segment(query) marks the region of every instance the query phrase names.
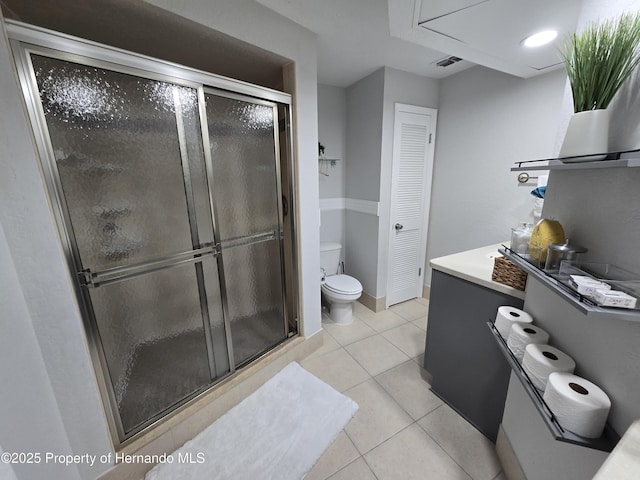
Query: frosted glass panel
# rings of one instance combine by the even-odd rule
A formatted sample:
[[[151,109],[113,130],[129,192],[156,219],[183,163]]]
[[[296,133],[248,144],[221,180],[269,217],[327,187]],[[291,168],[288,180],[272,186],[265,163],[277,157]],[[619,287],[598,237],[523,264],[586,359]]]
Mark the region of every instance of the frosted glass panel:
[[[228,300],[234,357],[236,364],[240,364],[273,346],[285,338],[285,328],[280,253],[280,244],[277,239],[258,243],[233,247],[223,251],[223,261]]]
[[[33,55],[32,60],[51,141],[83,268],[99,270],[191,250],[193,246],[191,239],[176,117],[175,94],[179,98],[183,110],[197,110],[197,92],[193,89],[59,60]]]
[[[219,372],[211,374],[208,359],[199,289],[196,274],[197,265],[187,264],[89,290],[96,320],[103,346],[110,376],[125,432],[132,430],[210,383],[212,379],[228,371],[228,364],[221,362]],[[214,324],[221,324],[221,317],[219,307],[210,301]],[[214,271],[215,261],[211,258],[204,260],[206,271]],[[215,280],[210,287],[214,295],[217,288]],[[224,338],[224,330],[215,334]]]
[[[125,440],[230,373],[232,369],[247,362],[286,339],[279,214],[278,171],[275,139],[276,109],[272,106],[206,94],[206,105],[199,104],[199,90],[34,54],[30,55],[52,152],[53,182],[64,213],[64,226],[69,235],[75,265],[93,272],[95,283],[81,284],[93,345],[100,357],[113,410],[118,412],[122,427],[117,433]],[[194,262],[195,250],[215,241],[211,206],[215,204],[217,233],[221,241],[225,290],[221,291],[218,260],[208,253]],[[201,113],[205,107],[211,151],[211,172],[206,169]],[[277,239],[268,236],[277,230]]]
[[[210,139],[213,168],[213,189],[212,194],[216,205],[217,223],[221,239],[224,240],[253,235],[279,229],[278,212],[277,178],[274,133],[274,113],[272,107],[208,94],[206,98],[207,120]]]

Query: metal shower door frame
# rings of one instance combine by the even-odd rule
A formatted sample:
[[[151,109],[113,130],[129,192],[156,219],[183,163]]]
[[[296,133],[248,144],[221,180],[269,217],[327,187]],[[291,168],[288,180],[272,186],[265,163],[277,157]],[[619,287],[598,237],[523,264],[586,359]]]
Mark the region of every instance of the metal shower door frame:
[[[227,303],[215,208],[211,191],[213,177],[204,99],[205,86],[216,94],[240,95],[247,101],[268,103],[274,107],[277,119],[277,105],[285,105],[290,116],[291,98],[289,94],[204,72],[191,68],[29,25],[7,20],[6,26],[27,110],[33,130],[50,204],[60,238],[59,238],[69,270],[87,336],[89,350],[113,443],[119,450],[188,406],[226,376],[217,379],[195,394],[174,405],[173,410],[159,418],[153,418],[140,429],[126,436],[121,420],[113,388],[109,379],[107,363],[86,284],[105,284],[119,281],[121,274],[136,276],[137,264],[98,273],[82,272],[79,250],[75,240],[49,135],[46,119],[39,100],[39,93],[31,60],[31,54],[72,62],[195,89],[198,95],[200,128],[201,128],[214,241],[214,245],[208,245],[144,264],[155,263],[154,267],[143,272],[147,273],[186,263],[198,263],[202,255],[213,254],[217,264],[230,369],[229,375],[235,372]],[[193,197],[189,194],[191,178],[183,171],[189,219],[194,213]],[[282,227],[283,219],[282,204],[278,202],[279,231],[281,259],[283,259]],[[281,198],[280,165],[277,157],[277,181],[279,198]],[[180,134],[181,159],[184,167],[184,130]],[[213,354],[210,332],[206,335],[209,358]],[[285,331],[288,323],[287,308],[283,308]],[[283,303],[287,287],[283,279]],[[200,293],[202,274],[197,274]],[[211,325],[204,318],[205,332]],[[277,120],[274,129],[277,141],[278,129]],[[192,239],[198,235],[191,227]],[[280,152],[276,142],[276,155]],[[294,259],[296,245],[294,240]]]
[[[208,94],[260,105],[270,107],[273,113],[274,145],[276,185],[276,194],[278,213],[278,229],[270,234],[261,234],[233,239],[222,242],[216,236],[216,246],[220,255],[218,263],[220,269],[221,287],[223,299],[223,307],[226,321],[230,321],[227,296],[227,290],[224,284],[224,250],[231,247],[256,243],[273,239],[277,239],[279,243],[281,276],[282,282],[282,303],[284,316],[283,329],[284,338],[287,339],[289,321],[285,295],[286,289],[284,259],[284,234],[283,229],[284,217],[283,213],[281,175],[279,143],[278,114],[278,104],[274,102],[220,89],[210,86],[204,86],[203,92],[200,104],[202,113],[201,121],[205,160],[208,174],[211,209],[215,209],[215,203],[213,197],[213,160],[211,156],[211,141],[207,127],[206,104],[204,95]],[[215,227],[214,232],[218,235],[220,230]],[[230,355],[234,354],[231,340],[231,351]],[[227,331],[229,336],[231,335],[230,327]]]

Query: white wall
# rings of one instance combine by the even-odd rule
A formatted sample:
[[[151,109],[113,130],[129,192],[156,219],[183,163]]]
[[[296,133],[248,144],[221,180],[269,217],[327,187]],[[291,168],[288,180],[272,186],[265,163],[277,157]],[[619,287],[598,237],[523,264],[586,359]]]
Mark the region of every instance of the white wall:
[[[0,225],[0,263],[2,270],[0,277],[0,332],[0,350],[3,360],[0,369],[0,384],[4,386],[0,391],[0,442],[6,452],[46,452],[54,446],[59,453],[72,453],[65,430],[34,330],[30,313],[20,285],[19,278],[1,224]],[[20,479],[59,478],[80,479],[79,474],[75,466],[69,468],[34,464],[14,464],[13,468]]]
[[[509,171],[516,161],[549,157],[553,155],[566,74],[561,70],[528,79],[522,79],[481,67],[474,67],[441,80],[435,158],[433,194],[431,204],[427,256],[427,260],[452,253],[510,240],[510,228],[521,222],[529,220],[534,199],[529,193],[536,185],[518,186],[517,173]],[[430,284],[430,268],[424,282]]]
[[[321,216],[320,237],[320,242],[338,242],[344,245],[345,241],[344,225],[345,221],[345,200],[346,195],[345,174],[347,160],[346,155],[346,130],[347,114],[346,89],[338,87],[323,85],[318,85],[318,141],[325,146],[325,158],[338,160],[334,166],[325,162],[319,163],[319,169],[328,175],[318,174]]]
[[[22,414],[36,421],[41,417],[50,418],[49,424],[33,425],[27,419],[10,441],[0,438],[3,448],[32,446],[41,451],[106,454],[112,449],[79,312],[46,195],[30,131],[4,33],[0,41],[0,220],[6,239],[0,246],[3,260],[8,255],[15,266],[14,274],[8,266],[2,270],[3,280],[14,283],[15,291],[2,290],[3,320],[5,312],[16,312],[15,321],[25,322],[27,330],[31,327],[38,343],[29,339],[29,331],[3,330],[3,339],[20,346],[23,354],[32,360],[24,368],[24,373],[34,372],[33,378],[22,378],[28,384],[0,398],[0,409],[13,412],[22,392],[28,385],[34,394],[41,393],[38,412],[31,412],[32,404],[25,399]],[[320,330],[319,239],[319,214],[317,168],[317,120],[315,35],[296,24],[249,0],[217,1],[213,7],[207,0],[180,5],[167,1],[154,2],[198,22],[289,58],[294,62],[295,85],[294,121],[297,127],[296,143],[299,208],[298,212],[301,258],[302,333],[308,336]],[[67,469],[62,476],[50,469],[47,479],[93,478],[110,466],[101,464],[94,467],[80,466]],[[0,361],[4,368],[23,368],[16,362],[13,349],[1,349]],[[48,430],[39,436],[38,427]],[[44,478],[39,475],[25,478]]]
[[[25,366],[25,373],[44,364],[47,373],[40,371],[32,379],[23,374],[21,381],[31,385],[16,388],[10,397],[3,400],[24,403],[23,417],[51,416],[51,431],[38,438],[37,430],[40,426],[27,421],[10,441],[2,439],[2,445],[6,450],[10,445],[33,446],[33,451],[62,451],[77,453],[105,454],[112,450],[84,333],[82,323],[48,203],[28,123],[3,27],[0,46],[0,219],[9,253],[15,267],[15,277],[11,273],[11,265],[4,266],[2,274],[15,281],[14,291],[2,290],[4,308],[17,315],[12,321],[25,323],[24,328],[31,328],[38,342],[29,341],[19,329],[4,331],[8,341],[21,348],[21,354],[34,363]],[[52,469],[50,478],[73,478],[78,470],[81,478],[93,478],[108,466],[99,464],[91,468],[85,465],[70,468],[64,475]],[[1,349],[0,364],[5,368],[22,368],[15,357],[13,349]],[[32,411],[31,398],[19,398],[21,391],[29,388],[42,394],[42,402],[37,411]],[[64,425],[65,438],[56,419]],[[10,411],[16,411],[14,402]]]

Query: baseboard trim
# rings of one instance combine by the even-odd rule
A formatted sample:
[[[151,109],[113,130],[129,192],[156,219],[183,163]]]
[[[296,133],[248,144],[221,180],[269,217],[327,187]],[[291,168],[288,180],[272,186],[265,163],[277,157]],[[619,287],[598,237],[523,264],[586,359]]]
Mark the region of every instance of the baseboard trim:
[[[320,202],[320,211],[344,210],[346,207],[346,198],[321,198],[319,204]]]
[[[376,313],[387,309],[386,302],[386,296],[382,297],[374,297],[364,291],[358,301],[365,306]],[[430,285],[423,285],[422,293],[420,297],[429,300],[430,296]]]
[[[422,298],[424,298],[428,300],[430,299],[430,285],[424,284],[423,287],[422,294]]]
[[[380,203],[378,202],[358,199],[347,198],[345,204],[346,202],[346,209],[349,210],[362,213],[376,216],[380,216],[379,210]]]
[[[365,306],[374,312],[378,312],[382,311],[386,309],[386,297],[376,298],[365,292],[364,291],[358,301]]]
[[[321,211],[346,210],[377,216],[380,216],[380,202],[358,199],[337,197],[335,198],[321,198],[319,203]]]

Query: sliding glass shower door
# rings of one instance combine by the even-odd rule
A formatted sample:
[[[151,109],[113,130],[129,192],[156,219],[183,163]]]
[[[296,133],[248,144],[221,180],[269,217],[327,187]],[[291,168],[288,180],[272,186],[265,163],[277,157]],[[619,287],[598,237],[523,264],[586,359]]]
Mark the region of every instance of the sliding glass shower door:
[[[286,337],[286,326],[281,322],[284,315],[280,212],[279,175],[277,158],[278,132],[276,128],[277,110],[274,105],[227,93],[207,91],[205,96],[213,176],[213,196],[217,211],[217,230],[220,236],[228,303],[229,320],[233,342],[234,361],[238,366]]]
[[[30,84],[46,146],[52,183],[70,253],[73,275],[77,279],[90,340],[102,367],[105,389],[121,442],[210,387],[240,366],[281,342],[288,336],[285,303],[277,104],[161,77],[85,58],[42,50],[28,55]]]

